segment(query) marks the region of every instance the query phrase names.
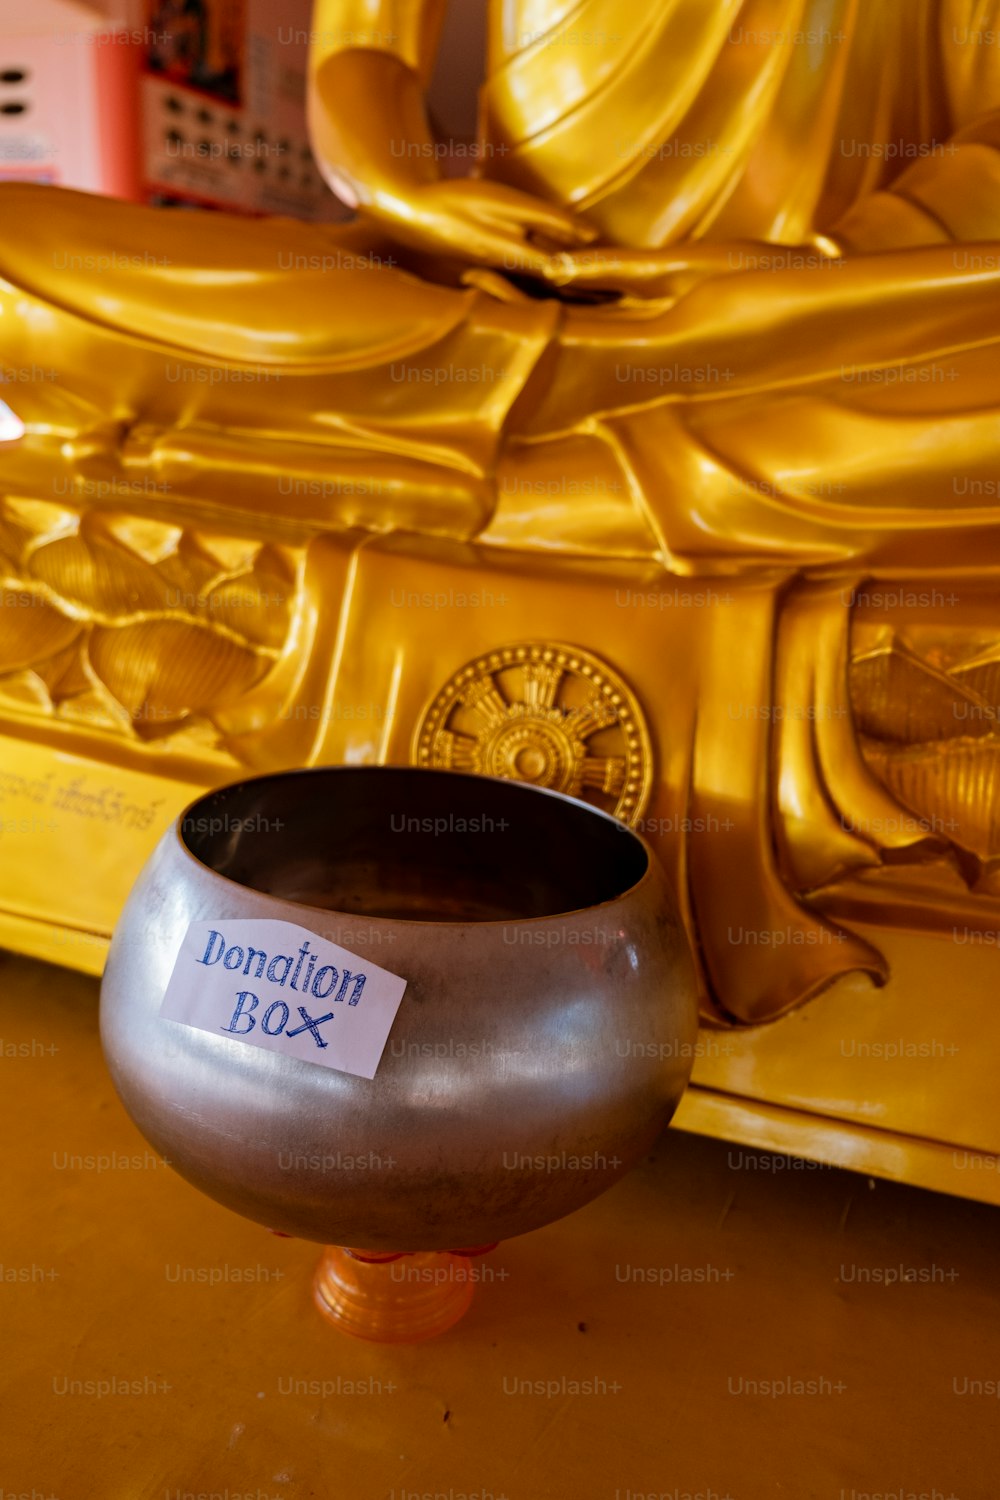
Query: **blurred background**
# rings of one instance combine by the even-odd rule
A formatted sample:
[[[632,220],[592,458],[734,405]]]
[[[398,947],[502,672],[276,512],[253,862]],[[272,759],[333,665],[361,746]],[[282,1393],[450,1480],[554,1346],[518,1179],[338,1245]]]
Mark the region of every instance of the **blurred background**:
[[[0,180],[43,182],[155,204],[253,214],[281,214],[320,222],[347,219],[351,214],[324,182],[310,151],[306,126],[305,87],[312,0],[0,0]],[[476,97],[484,48],[485,6],[462,0],[447,21],[430,94],[430,109],[440,140],[446,144],[445,171],[464,172],[474,156]]]

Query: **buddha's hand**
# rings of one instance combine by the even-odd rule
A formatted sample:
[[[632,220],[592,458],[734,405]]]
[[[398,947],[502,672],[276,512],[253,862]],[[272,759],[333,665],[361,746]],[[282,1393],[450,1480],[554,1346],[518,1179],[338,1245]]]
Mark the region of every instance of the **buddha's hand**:
[[[509,187],[474,179],[441,179],[411,186],[404,197],[378,204],[375,215],[394,237],[423,252],[551,281],[562,272],[561,248],[587,245],[596,233],[573,213]]]
[[[818,240],[814,243],[797,246],[774,246],[762,242],[738,241],[716,244],[693,242],[650,250],[598,246],[578,249],[569,248],[553,256],[547,279],[557,287],[609,291],[640,298],[679,297],[707,279],[758,270],[805,269],[838,259],[839,250],[830,240]]]
[[[568,209],[556,207],[519,190],[478,179],[442,177],[437,148],[427,118],[420,76],[403,57],[377,48],[355,47],[326,54],[319,44],[313,48],[309,90],[309,121],[313,152],[331,186],[351,206],[357,208],[393,239],[423,254],[512,273],[519,272],[549,280],[555,269],[550,251],[583,247],[595,237],[593,230]],[[318,0],[313,20],[329,13],[333,36],[340,0]]]

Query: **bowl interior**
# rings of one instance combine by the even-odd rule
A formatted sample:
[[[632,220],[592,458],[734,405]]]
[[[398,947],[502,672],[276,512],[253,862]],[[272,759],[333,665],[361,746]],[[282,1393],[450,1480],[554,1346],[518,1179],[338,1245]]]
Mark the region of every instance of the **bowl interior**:
[[[192,856],[224,878],[284,900],[342,912],[426,921],[486,921],[549,917],[602,904],[623,895],[643,877],[649,862],[643,842],[616,820],[586,804],[513,782],[449,772],[389,767],[335,767],[279,774],[236,783],[194,802],[182,819],[179,835]]]

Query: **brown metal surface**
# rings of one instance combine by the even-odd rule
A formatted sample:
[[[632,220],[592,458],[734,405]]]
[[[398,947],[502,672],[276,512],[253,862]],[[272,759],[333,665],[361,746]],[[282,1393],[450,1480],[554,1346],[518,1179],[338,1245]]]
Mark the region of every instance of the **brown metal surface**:
[[[608,816],[571,799],[508,782],[415,769],[332,767],[239,783],[196,802],[163,840],[131,895],[113,940],[102,990],[102,1034],[109,1065],[124,1103],[148,1139],[195,1185],[251,1219],[304,1238],[383,1249],[439,1249],[509,1238],[569,1213],[611,1185],[638,1158],[673,1113],[691,1070],[696,1032],[696,994],[692,963],[662,873],[645,843]],[[406,978],[407,989],[373,1081],[244,1046],[161,1018],[158,1012],[174,959],[190,922],[256,917],[296,922]]]

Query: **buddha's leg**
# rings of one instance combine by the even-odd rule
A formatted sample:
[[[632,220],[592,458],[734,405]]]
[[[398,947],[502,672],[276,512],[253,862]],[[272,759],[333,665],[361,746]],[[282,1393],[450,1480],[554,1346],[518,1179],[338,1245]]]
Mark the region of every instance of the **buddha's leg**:
[[[949,246],[849,258],[820,269],[743,272],[711,278],[669,307],[568,310],[554,351],[541,368],[513,415],[527,437],[570,429],[603,414],[656,405],[690,403],[694,411],[722,404],[730,411],[748,410],[759,423],[761,406],[736,407],[746,398],[822,394],[833,407],[865,402],[873,411],[893,384],[878,372],[928,367],[982,350],[981,363],[964,363],[957,376],[900,378],[905,410],[929,411],[928,393],[951,412],[1000,408],[1000,372],[988,353],[1000,342],[1000,243],[984,272],[959,269],[959,247]],[[811,431],[789,433],[784,422],[777,429],[782,441],[797,436],[800,449],[809,446]]]
[[[505,407],[521,387],[519,365],[531,366],[533,341],[495,325],[490,308],[435,344],[399,360],[370,355],[365,368],[279,367],[165,349],[93,323],[0,284],[0,311],[6,335],[5,364],[24,378],[4,384],[6,402],[26,427],[25,437],[0,449],[0,483],[9,491],[51,498],[53,492],[112,500],[138,494],[159,505],[264,516],[282,515],[304,524],[401,528],[462,538],[477,533],[492,512],[491,473]],[[497,381],[459,379],[497,366]]]
[[[249,223],[223,215],[183,217],[70,192],[0,184],[0,216],[18,232],[0,232],[0,310],[5,366],[15,372],[9,403],[28,429],[23,440],[3,451],[3,476],[28,493],[48,490],[55,475],[128,489],[130,480],[191,505],[347,525],[394,526],[461,538],[476,533],[491,512],[490,485],[505,417],[549,341],[558,310],[539,304],[505,305],[476,291],[426,283],[402,271],[384,244],[368,248],[357,230],[331,230],[274,219]]]
[[[591,425],[611,442],[658,536],[663,557],[679,572],[739,572],[767,566],[859,570],[886,577],[951,568],[973,575],[992,571],[1000,558],[1000,391],[993,397],[993,372],[981,370],[978,354],[949,356],[909,371],[949,382],[857,387],[848,394],[826,390],[803,395],[773,392],[726,403],[666,403],[636,412],[605,415]],[[954,409],[959,393],[969,406]]]

